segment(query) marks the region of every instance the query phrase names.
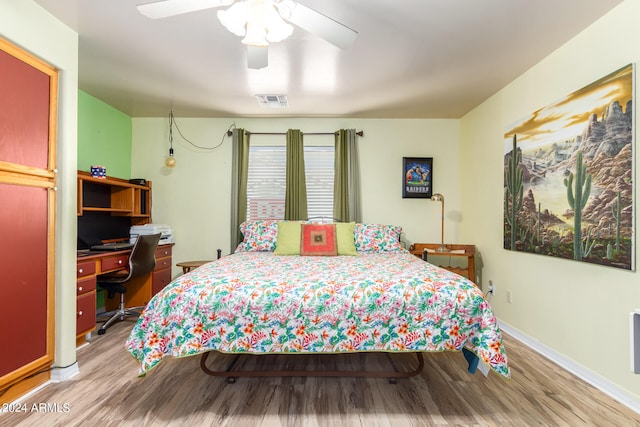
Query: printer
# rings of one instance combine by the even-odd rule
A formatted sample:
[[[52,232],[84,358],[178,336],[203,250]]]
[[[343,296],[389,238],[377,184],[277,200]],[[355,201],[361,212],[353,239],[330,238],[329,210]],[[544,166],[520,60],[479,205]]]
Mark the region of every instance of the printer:
[[[132,226],[130,228],[130,243],[134,243],[139,235],[148,235],[160,233],[161,237],[158,245],[169,244],[174,244],[174,238],[173,233],[171,227],[165,224],[144,224],[146,225]]]

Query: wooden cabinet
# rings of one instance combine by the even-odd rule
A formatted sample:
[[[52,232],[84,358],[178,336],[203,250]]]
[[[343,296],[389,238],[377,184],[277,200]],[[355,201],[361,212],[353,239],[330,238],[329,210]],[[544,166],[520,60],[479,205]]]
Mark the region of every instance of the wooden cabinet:
[[[475,274],[475,246],[463,244],[447,244],[448,252],[437,252],[442,244],[426,243],[414,243],[410,248],[411,253],[431,263],[465,277],[469,279],[475,283],[476,279]]]
[[[156,265],[152,275],[151,297],[163,289],[171,280],[172,250],[172,245],[164,245],[157,248],[155,255],[156,261]]]
[[[4,250],[0,259],[1,278],[0,283],[0,334],[3,344],[0,348],[0,403],[10,402],[49,379],[49,370],[54,358],[55,318],[55,254],[56,174],[57,70],[0,37],[0,129],[0,233]]]
[[[96,320],[97,276],[101,274],[124,269],[128,266],[129,251],[121,251],[119,252],[98,254],[77,259],[76,306],[76,344],[81,346],[85,341],[85,336],[96,329]]]
[[[76,285],[77,291],[76,295],[77,300],[76,319],[76,336],[80,336],[89,333],[95,329],[96,305],[96,264],[92,261],[77,262],[77,281]]]
[[[92,291],[77,296],[76,325],[76,335],[84,335],[89,333],[95,329],[96,321],[96,302],[95,279],[93,283],[94,286]]]

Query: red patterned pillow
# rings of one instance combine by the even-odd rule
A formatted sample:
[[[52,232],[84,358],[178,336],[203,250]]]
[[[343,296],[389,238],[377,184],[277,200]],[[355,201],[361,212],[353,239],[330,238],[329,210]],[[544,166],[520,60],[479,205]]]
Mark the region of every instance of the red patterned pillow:
[[[333,256],[337,255],[336,229],[335,224],[301,224],[301,240],[300,255],[315,256]]]

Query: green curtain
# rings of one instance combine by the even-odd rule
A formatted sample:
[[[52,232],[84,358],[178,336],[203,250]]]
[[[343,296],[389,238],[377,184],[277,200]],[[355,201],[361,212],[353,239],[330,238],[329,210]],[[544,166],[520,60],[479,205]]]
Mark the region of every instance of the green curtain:
[[[285,206],[284,220],[302,220],[307,218],[307,201],[304,156],[303,135],[299,129],[291,129],[287,131],[286,140],[286,183]]]
[[[334,205],[333,216],[340,221],[357,222],[362,222],[360,195],[360,184],[359,180],[360,172],[359,168],[355,129],[341,129],[336,133],[335,146]]]
[[[349,216],[348,185],[348,133],[343,128],[337,132],[335,139],[334,180],[334,190],[333,213],[333,217],[338,220],[344,222],[348,221]]]
[[[239,228],[240,224],[246,220],[247,206],[247,184],[248,170],[249,148],[249,134],[242,128],[233,128],[232,143],[232,189],[231,193],[232,197],[231,210],[231,247],[230,252],[233,252],[237,246],[242,240],[243,236]]]

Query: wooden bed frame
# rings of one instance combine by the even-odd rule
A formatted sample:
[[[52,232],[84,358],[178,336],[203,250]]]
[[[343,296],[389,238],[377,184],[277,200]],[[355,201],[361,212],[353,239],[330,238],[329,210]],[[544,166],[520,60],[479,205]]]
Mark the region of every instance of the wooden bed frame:
[[[250,354],[237,354],[225,370],[212,370],[207,367],[206,362],[209,355],[212,351],[202,354],[200,365],[202,370],[209,375],[226,377],[227,383],[235,383],[236,377],[356,377],[379,378],[388,378],[390,382],[395,384],[398,378],[408,378],[420,374],[424,367],[424,361],[422,353],[418,352],[413,353],[417,356],[418,365],[413,371],[384,371],[346,370],[319,370],[321,371],[308,370],[232,370],[240,356],[245,356]],[[389,358],[391,354],[385,353]],[[309,353],[304,353],[304,355],[309,355]]]

